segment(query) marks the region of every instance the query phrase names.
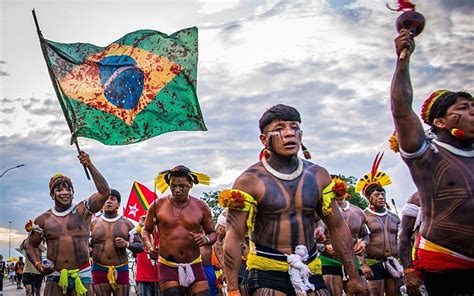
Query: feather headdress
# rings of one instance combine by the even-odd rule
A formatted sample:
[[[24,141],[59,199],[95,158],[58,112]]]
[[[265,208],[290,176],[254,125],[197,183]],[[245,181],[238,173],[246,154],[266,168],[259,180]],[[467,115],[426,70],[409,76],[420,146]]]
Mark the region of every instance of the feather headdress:
[[[381,153],[379,152],[376,156],[373,163],[372,167],[371,172],[363,176],[358,182],[355,188],[355,192],[361,192],[365,196],[366,191],[370,185],[378,185],[383,187],[392,183],[390,177],[385,173],[378,170],[381,161],[383,156],[383,152]]]
[[[210,183],[210,177],[205,174],[196,172],[192,172],[190,169],[183,165],[179,165],[169,170],[163,171],[159,173],[155,179],[155,185],[158,190],[162,193],[166,191],[170,184],[170,179],[174,176],[178,177],[181,176],[185,176],[190,178],[194,184],[198,184],[209,185]]]

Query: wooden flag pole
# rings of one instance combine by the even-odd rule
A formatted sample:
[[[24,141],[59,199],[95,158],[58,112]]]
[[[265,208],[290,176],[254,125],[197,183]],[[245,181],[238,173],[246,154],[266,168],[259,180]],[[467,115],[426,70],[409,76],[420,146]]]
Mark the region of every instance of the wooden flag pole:
[[[72,126],[66,114],[66,109],[61,99],[60,93],[55,76],[51,68],[47,54],[45,45],[43,41],[43,38],[34,9],[33,8],[32,12],[37,32],[40,42],[42,52],[47,65],[48,71],[56,94],[67,123],[72,136]],[[74,143],[79,155],[81,151],[78,143],[77,138],[74,138]],[[90,176],[88,170],[84,164],[84,169],[87,179],[90,180]]]

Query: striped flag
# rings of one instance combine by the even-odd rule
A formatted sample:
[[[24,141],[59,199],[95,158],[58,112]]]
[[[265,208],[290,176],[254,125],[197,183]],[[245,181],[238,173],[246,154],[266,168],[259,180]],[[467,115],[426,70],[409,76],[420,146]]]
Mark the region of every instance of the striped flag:
[[[151,203],[157,198],[156,194],[143,185],[135,181],[133,184],[127,204],[124,210],[124,216],[130,219],[138,222],[140,217],[143,215],[146,215]]]

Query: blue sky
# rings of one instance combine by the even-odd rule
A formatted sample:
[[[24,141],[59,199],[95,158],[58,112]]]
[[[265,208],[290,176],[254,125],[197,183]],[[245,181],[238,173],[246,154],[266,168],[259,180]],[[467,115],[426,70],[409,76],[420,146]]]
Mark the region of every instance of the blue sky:
[[[393,184],[387,187],[388,197],[395,199],[399,208],[415,189],[404,163],[388,147],[388,138],[394,130],[388,101],[390,82],[395,63],[393,40],[396,36],[394,22],[398,14],[387,10],[385,1],[361,0],[265,1],[37,1],[0,0],[0,167],[2,171],[19,164],[26,166],[8,172],[0,181],[0,252],[6,255],[9,235],[8,221],[12,221],[12,246],[18,245],[24,235],[23,224],[53,205],[48,193],[48,180],[54,173],[61,172],[72,177],[78,202],[94,192],[93,183],[87,181],[77,160],[75,148],[69,145],[69,132],[53,90],[40,49],[31,12],[35,8],[44,37],[59,42],[85,42],[105,46],[127,33],[140,29],[154,29],[170,34],[186,27],[197,26],[199,31],[198,95],[208,131],[169,133],[144,142],[127,146],[105,146],[96,141],[80,138],[79,142],[112,186],[122,193],[125,204],[133,182],[138,181],[151,188],[157,173],[181,163],[211,176],[212,186],[196,186],[191,193],[200,197],[203,192],[230,187],[234,179],[247,167],[256,161],[261,148],[257,123],[261,114],[274,104],[283,103],[295,106],[301,111],[305,145],[312,151],[313,160],[333,173],[360,177],[368,171],[377,152],[386,151],[380,168],[392,177]],[[472,80],[474,55],[472,48],[474,29],[472,15],[474,2],[467,0],[414,0],[427,21],[425,30],[417,39],[417,48],[411,60],[414,91],[414,108],[418,111],[424,98],[434,90],[444,88],[473,92]],[[392,7],[397,1],[387,1]]]

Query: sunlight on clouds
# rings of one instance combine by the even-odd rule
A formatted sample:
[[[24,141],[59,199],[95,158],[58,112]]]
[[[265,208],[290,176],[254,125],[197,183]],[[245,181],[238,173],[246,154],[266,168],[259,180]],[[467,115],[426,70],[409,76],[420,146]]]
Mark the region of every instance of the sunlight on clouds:
[[[198,2],[202,5],[198,11],[198,13],[205,14],[209,14],[216,13],[220,12],[224,10],[231,9],[238,5],[239,1],[240,0],[198,0]]]
[[[224,169],[219,177],[216,178],[211,180],[211,183],[213,187],[230,187],[238,176],[242,173],[242,170],[232,169]]]
[[[11,244],[12,248],[18,247],[21,243],[26,237],[26,232],[25,234],[23,230],[19,234],[19,230],[13,229],[11,231]],[[9,228],[1,227],[0,228],[0,245],[8,245],[10,236],[10,232]]]

